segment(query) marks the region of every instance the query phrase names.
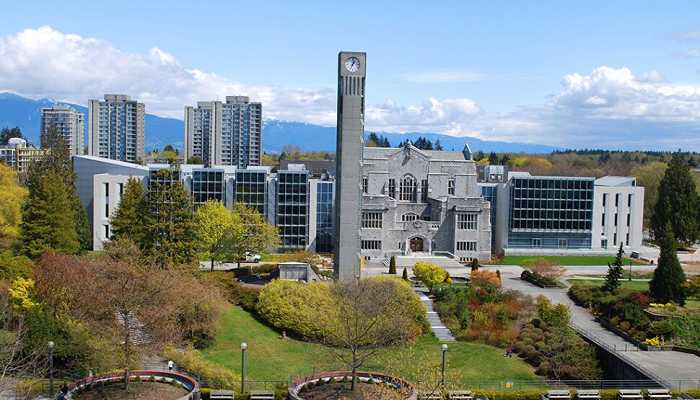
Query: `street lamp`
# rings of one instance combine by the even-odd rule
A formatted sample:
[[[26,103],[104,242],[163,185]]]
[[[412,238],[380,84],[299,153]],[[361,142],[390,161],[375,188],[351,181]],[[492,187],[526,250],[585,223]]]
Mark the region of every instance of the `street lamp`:
[[[49,397],[53,397],[54,392],[53,379],[53,353],[55,345],[54,341],[49,341],[47,345],[48,346],[48,350],[49,372]]]
[[[247,343],[246,342],[242,342],[240,346],[241,350],[241,395],[244,395],[245,391],[245,384],[246,364],[246,351],[248,347]]]
[[[445,379],[446,359],[446,353],[448,350],[448,345],[446,344],[442,344],[441,348],[442,352],[442,358],[441,379],[441,384],[444,388],[445,383]]]

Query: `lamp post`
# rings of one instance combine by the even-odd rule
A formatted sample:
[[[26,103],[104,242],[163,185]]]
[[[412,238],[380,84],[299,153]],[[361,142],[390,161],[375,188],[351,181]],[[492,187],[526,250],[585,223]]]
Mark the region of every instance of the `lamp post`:
[[[55,345],[54,341],[49,341],[47,345],[48,347],[48,352],[49,374],[49,397],[53,397],[54,392],[53,377],[53,353]]]
[[[240,347],[241,349],[241,395],[244,395],[245,391],[245,384],[246,364],[246,351],[248,347],[248,346],[246,342],[242,342]]]
[[[441,348],[442,352],[442,358],[441,379],[441,384],[444,388],[445,383],[445,379],[446,359],[446,353],[448,350],[448,345],[446,344],[442,344]]]
[[[632,262],[630,258],[629,263],[629,280],[631,283],[632,279]]]

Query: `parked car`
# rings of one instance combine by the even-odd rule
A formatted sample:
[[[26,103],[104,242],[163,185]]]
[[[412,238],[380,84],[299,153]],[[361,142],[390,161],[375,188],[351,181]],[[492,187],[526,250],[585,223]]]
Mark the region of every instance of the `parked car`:
[[[243,259],[247,262],[254,262],[256,263],[261,261],[261,257],[259,254],[255,254],[250,252],[246,252],[245,255],[245,259]]]

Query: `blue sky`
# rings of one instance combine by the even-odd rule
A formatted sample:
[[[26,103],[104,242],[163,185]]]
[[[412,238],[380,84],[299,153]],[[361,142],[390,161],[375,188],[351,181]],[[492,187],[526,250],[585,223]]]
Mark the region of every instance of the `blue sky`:
[[[389,131],[427,131],[494,139],[589,147],[658,148],[700,150],[700,3],[689,1],[649,2],[638,1],[594,2],[424,2],[355,1],[333,2],[218,1],[184,2],[150,0],[137,2],[35,1],[3,4],[4,23],[0,26],[0,89],[35,97],[47,96],[82,103],[107,91],[127,93],[146,102],[148,112],[181,118],[183,105],[233,94],[248,94],[264,103],[266,117],[333,125],[336,54],[342,49],[368,52],[368,128]]]

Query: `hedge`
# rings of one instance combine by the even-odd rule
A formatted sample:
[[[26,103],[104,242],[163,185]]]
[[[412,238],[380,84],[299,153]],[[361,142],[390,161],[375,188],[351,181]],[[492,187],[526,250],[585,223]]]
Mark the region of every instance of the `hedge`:
[[[534,272],[528,270],[524,270],[521,274],[521,279],[543,288],[552,287],[557,287],[559,286],[556,280],[549,278],[545,277]]]

